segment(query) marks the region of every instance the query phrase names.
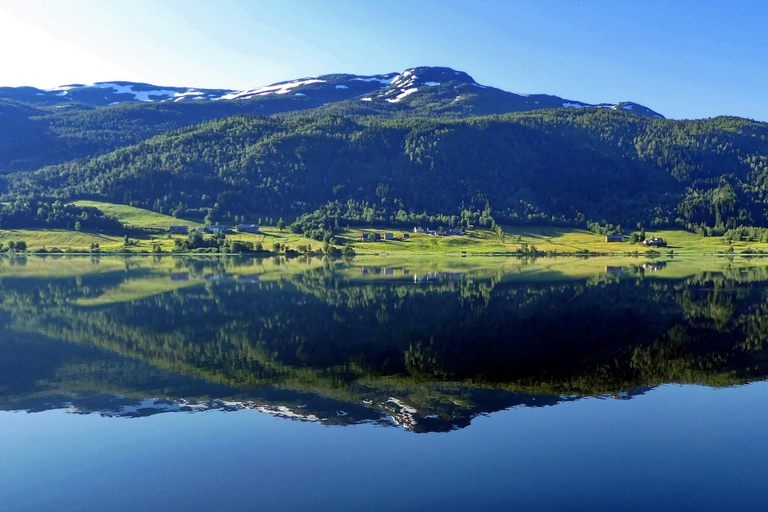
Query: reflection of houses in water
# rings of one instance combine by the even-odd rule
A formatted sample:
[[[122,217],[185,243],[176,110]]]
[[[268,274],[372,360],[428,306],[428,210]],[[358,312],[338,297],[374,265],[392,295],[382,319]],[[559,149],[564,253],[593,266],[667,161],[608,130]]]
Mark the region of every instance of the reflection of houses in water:
[[[431,273],[414,275],[414,282],[422,282],[438,280],[460,280],[464,279],[465,275],[464,273],[440,272],[433,272]]]
[[[626,269],[625,267],[617,266],[606,266],[605,269],[605,273],[608,274],[620,274],[624,273]]]
[[[642,267],[645,271],[649,271],[652,272],[660,270],[666,266],[666,262],[660,261],[655,261],[653,262],[648,262],[642,265]]]
[[[382,274],[390,276],[394,275],[396,271],[397,271],[404,275],[408,275],[410,273],[409,270],[392,267],[360,267],[360,272],[364,275],[372,273],[376,275],[380,275]]]
[[[209,282],[228,283],[237,282],[247,284],[255,284],[259,283],[259,274],[229,274],[225,273],[217,274],[210,273],[202,275],[198,273],[192,274],[188,272],[171,272],[170,277],[171,281],[189,281],[192,277],[196,279],[202,279]]]

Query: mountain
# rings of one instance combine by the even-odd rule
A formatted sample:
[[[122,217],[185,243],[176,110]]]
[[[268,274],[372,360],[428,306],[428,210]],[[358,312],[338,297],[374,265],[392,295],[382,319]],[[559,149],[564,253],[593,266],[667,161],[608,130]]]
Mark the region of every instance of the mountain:
[[[591,105],[554,96],[514,94],[479,84],[468,74],[448,68],[423,67],[385,75],[365,76],[338,74],[290,81],[243,91],[177,89],[125,83],[72,86],[49,95],[13,89],[38,103],[18,101],[20,97],[0,99],[0,198],[23,214],[29,207],[24,198],[36,193],[49,203],[41,211],[62,211],[50,201],[94,198],[170,213],[184,210],[226,221],[237,215],[278,213],[296,217],[323,207],[324,213],[348,222],[383,222],[403,226],[420,215],[449,217],[491,209],[497,222],[582,226],[611,224],[680,227],[711,234],[742,226],[764,226],[768,217],[768,124],[727,117],[694,121],[674,121],[633,102]],[[118,96],[129,100],[97,107],[86,103],[116,100]],[[313,230],[328,230],[326,222],[318,219]]]
[[[582,102],[545,95],[518,95],[478,84],[468,74],[448,68],[420,67],[397,73],[368,76],[337,74],[293,80],[242,91],[159,86],[130,82],[103,82],[89,85],[75,84],[44,90],[28,87],[0,88],[0,174],[30,170],[79,158],[91,157],[137,143],[164,132],[239,114],[273,115],[278,114],[299,116],[336,114],[357,118],[407,118],[412,117],[460,119],[479,115],[500,114],[545,108],[602,108],[627,110],[640,115],[657,117],[661,115],[645,107],[632,103],[590,105]]]
[[[480,115],[490,115],[542,109],[561,108],[596,108],[623,109],[640,115],[658,118],[664,118],[660,114],[646,107],[631,102],[591,104],[544,94],[517,94],[479,84],[466,73],[443,67],[420,67],[407,70],[391,79],[387,85],[364,95],[346,101],[344,105],[345,114],[352,112],[365,115],[376,115],[393,110],[406,116],[463,118]],[[368,104],[362,107],[358,104],[354,105],[358,100]]]
[[[417,109],[430,105],[439,112],[450,112],[462,115],[486,115],[549,108],[583,107],[621,108],[652,117],[663,117],[649,108],[631,102],[591,104],[544,94],[516,94],[479,84],[467,73],[444,67],[416,67],[397,73],[367,76],[344,74],[334,74],[291,80],[240,91],[225,89],[205,89],[185,87],[156,86],[151,84],[123,81],[65,85],[46,90],[29,87],[0,87],[0,98],[35,105],[60,105],[72,102],[94,108],[116,105],[125,102],[202,102],[247,100],[257,98],[285,105],[272,109],[276,111],[291,111],[300,108],[311,108],[341,101],[358,100],[374,105],[384,102],[395,105],[402,110]],[[298,98],[304,103],[285,103],[286,98]]]
[[[2,182],[6,202],[33,194],[59,199],[94,198],[170,213],[181,208],[205,214],[210,209],[222,222],[234,215],[276,212],[296,215],[333,203],[332,210],[345,222],[373,220],[407,224],[412,214],[457,216],[464,210],[483,211],[489,203],[499,223],[584,225],[588,222],[634,225],[724,229],[740,225],[759,225],[768,213],[768,200],[763,185],[768,177],[768,125],[735,118],[683,122],[637,116],[623,109],[556,109],[456,120],[405,119],[371,123],[335,116],[278,119],[253,116],[235,116],[168,133],[90,160],[74,161],[33,172],[8,175]]]
[[[113,105],[127,101],[151,102],[169,100],[173,101],[211,99],[217,99],[234,91],[228,90],[187,88],[183,87],[161,87],[144,83],[117,81],[115,82],[100,82],[92,84],[76,84],[64,85],[51,89],[39,89],[32,87],[0,87],[0,98],[32,104],[48,105],[72,102],[78,102],[93,107],[99,107]]]

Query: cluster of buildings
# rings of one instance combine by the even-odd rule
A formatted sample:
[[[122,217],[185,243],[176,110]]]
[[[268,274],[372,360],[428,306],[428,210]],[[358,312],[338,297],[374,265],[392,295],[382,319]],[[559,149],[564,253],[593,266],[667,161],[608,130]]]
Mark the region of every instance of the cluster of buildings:
[[[238,233],[259,233],[259,225],[253,224],[239,224],[234,228],[228,225],[208,226],[193,230],[193,232],[199,232],[209,234],[215,234],[222,233],[226,234],[235,232],[235,228]],[[170,226],[169,231],[171,235],[186,235],[190,233],[189,227],[184,225],[177,226]]]
[[[663,238],[651,237],[653,238],[643,240],[643,245],[650,246],[663,246],[667,245]]]
[[[651,238],[642,240],[642,244],[646,246],[653,246],[662,247],[666,245],[666,243],[663,238],[651,237]],[[623,235],[605,235],[605,242],[623,242],[627,240],[627,237]]]

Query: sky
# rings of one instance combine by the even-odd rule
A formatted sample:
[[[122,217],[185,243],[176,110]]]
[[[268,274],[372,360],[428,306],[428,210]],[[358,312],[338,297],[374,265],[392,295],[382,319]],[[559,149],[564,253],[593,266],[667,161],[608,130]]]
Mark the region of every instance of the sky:
[[[690,119],[734,115],[768,122],[768,36],[768,1],[545,0],[541,1],[427,0],[282,0],[278,1],[192,0],[0,0],[0,86],[33,86],[46,89],[65,84],[125,80],[169,86],[246,89],[281,81],[330,73],[379,74],[421,66],[446,66],[469,73],[478,83],[518,93],[545,93],[588,103],[635,101],[673,119]]]

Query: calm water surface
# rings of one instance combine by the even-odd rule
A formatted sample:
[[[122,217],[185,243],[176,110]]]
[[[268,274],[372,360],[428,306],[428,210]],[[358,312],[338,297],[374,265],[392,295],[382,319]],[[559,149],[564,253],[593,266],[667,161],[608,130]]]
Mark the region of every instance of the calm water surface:
[[[0,260],[0,507],[9,511],[149,510],[749,510],[762,508],[768,496],[767,400],[768,262],[686,261],[509,260],[483,259],[397,262],[393,259],[339,261],[295,260],[132,258]]]

